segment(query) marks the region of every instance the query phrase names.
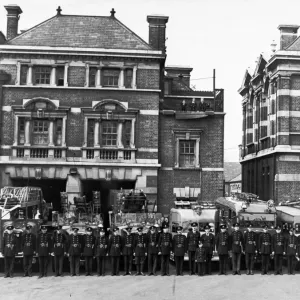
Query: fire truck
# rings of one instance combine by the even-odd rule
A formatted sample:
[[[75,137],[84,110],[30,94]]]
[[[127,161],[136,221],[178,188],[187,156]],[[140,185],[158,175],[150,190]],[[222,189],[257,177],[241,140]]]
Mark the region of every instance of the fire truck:
[[[2,249],[2,238],[8,225],[14,225],[14,232],[17,239],[17,243],[16,248],[17,252],[16,259],[22,258],[22,251],[21,246],[22,234],[28,224],[32,226],[32,232],[36,234],[42,221],[39,216],[43,210],[44,205],[43,198],[43,194],[41,188],[29,186],[25,187],[10,187],[8,186],[0,189],[0,249]],[[3,255],[0,251],[0,258],[3,258]],[[34,263],[37,261],[34,258]]]

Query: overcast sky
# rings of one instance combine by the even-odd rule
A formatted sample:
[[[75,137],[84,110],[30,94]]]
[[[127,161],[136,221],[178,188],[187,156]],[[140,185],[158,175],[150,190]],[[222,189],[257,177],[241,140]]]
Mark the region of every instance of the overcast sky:
[[[225,88],[225,161],[238,161],[238,146],[241,141],[242,116],[241,103],[241,98],[237,91],[241,85],[245,72],[248,67],[253,69],[258,56],[262,53],[269,53],[273,39],[279,46],[279,32],[277,28],[279,24],[300,24],[300,0],[169,0],[54,0],[48,1],[34,0],[14,0],[14,4],[18,4],[23,11],[19,23],[19,30],[28,29],[56,14],[56,8],[60,5],[62,9],[62,14],[73,14],[109,16],[112,8],[116,10],[116,17],[137,34],[148,42],[148,24],[146,20],[146,15],[157,14],[169,15],[169,21],[167,25],[167,65],[185,65],[193,67],[191,83],[199,90],[212,90],[212,79],[198,79],[212,76],[214,67],[216,71],[216,88]],[[6,35],[6,11],[2,5],[0,9],[0,30]],[[4,5],[11,2],[1,1]]]

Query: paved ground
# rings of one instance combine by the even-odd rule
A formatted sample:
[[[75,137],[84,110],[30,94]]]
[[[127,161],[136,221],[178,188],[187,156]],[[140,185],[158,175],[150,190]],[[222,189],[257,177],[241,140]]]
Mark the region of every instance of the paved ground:
[[[46,278],[40,279],[35,276],[31,278],[23,278],[21,273],[15,274],[14,278],[4,279],[2,273],[0,277],[0,299],[11,300],[15,299],[20,300],[38,299],[49,300],[75,299],[82,300],[104,299],[109,300],[117,299],[122,300],[129,299],[150,300],[167,300],[171,299],[188,300],[228,300],[252,300],[256,299],[289,300],[299,299],[300,289],[300,274],[293,276],[286,275],[280,276],[268,275],[270,276],[263,276],[258,272],[253,276],[231,276],[233,275],[221,276],[215,275],[203,277],[185,275],[184,277],[179,277],[172,275],[170,277],[126,276],[113,277],[109,276],[103,277],[86,277],[82,275],[79,277],[71,277],[66,274],[63,278],[50,276]],[[171,273],[174,274],[174,270],[171,266]]]

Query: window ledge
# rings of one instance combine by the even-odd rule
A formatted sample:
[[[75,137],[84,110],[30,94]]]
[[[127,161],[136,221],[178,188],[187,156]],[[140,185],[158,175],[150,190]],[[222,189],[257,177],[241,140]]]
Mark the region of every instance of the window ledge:
[[[199,167],[175,167],[172,169],[177,170],[201,170],[201,168]]]
[[[266,140],[270,138],[270,136],[268,136],[266,137],[260,138],[259,141],[263,141]]]
[[[123,151],[136,151],[139,149],[135,148],[116,148],[106,147],[108,148],[104,147],[92,147],[84,146],[80,148],[83,150],[106,150]]]
[[[14,145],[10,147],[13,148],[18,148],[35,149],[35,148],[42,149],[40,148],[47,149],[54,149],[63,150],[69,148],[65,146],[55,146],[35,145],[26,146],[24,145]]]

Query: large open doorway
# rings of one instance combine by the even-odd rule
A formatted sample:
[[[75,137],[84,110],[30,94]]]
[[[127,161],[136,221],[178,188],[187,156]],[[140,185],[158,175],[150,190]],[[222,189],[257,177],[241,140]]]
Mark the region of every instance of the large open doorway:
[[[134,189],[135,187],[135,181],[129,181],[113,180],[109,181],[101,180],[83,180],[82,183],[83,191],[83,195],[85,195],[88,202],[93,200],[93,191],[100,191],[101,195],[101,211],[103,215],[104,220],[104,227],[109,227],[109,219],[108,212],[111,204],[113,203],[110,203],[110,190],[130,189]]]

